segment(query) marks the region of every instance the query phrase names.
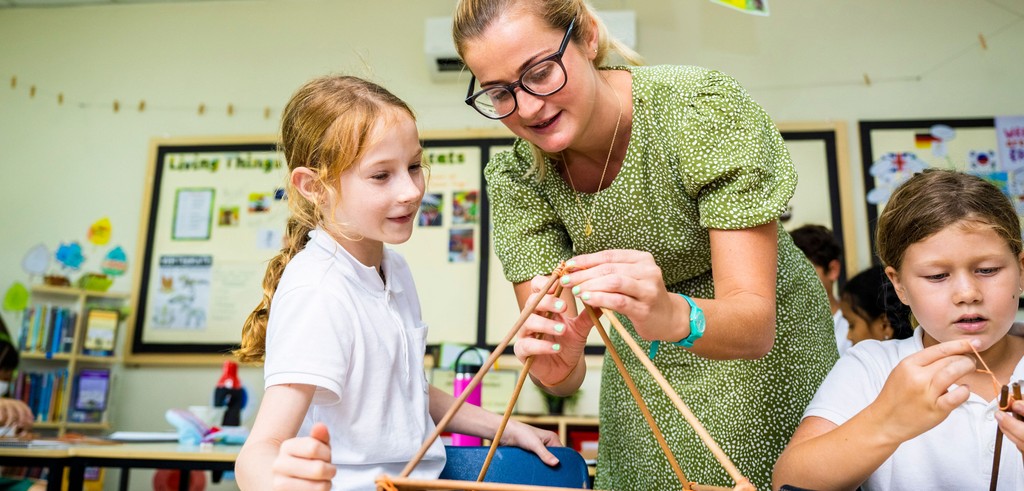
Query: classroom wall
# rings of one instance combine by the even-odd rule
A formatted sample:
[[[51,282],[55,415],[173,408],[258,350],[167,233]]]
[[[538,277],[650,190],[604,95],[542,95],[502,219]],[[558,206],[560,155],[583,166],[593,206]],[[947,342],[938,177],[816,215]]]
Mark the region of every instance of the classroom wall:
[[[308,0],[274,1],[240,0],[0,10],[0,224],[0,287],[28,279],[20,266],[21,257],[37,242],[53,248],[62,240],[84,240],[87,225],[106,215],[114,225],[113,240],[129,252],[130,268],[138,265],[137,238],[149,139],[172,136],[274,134],[281,108],[293,90],[308,78],[333,71],[366,76],[387,86],[417,109],[421,130],[444,130],[499,127],[464,106],[465,82],[435,83],[429,79],[422,47],[424,18],[451,14],[453,0]],[[597,0],[593,5],[604,10],[628,9],[636,11],[638,48],[650,63],[696,64],[720,69],[736,77],[777,121],[839,120],[849,123],[857,219],[852,230],[859,238],[863,266],[868,259],[855,121],[865,119],[987,116],[1024,113],[1019,81],[1024,79],[1020,46],[1024,45],[1024,1],[889,0],[772,1],[770,18],[744,15],[700,0]],[[119,430],[163,429],[166,408],[208,403],[219,369],[215,367],[143,367],[121,368],[115,387],[113,414]],[[261,395],[262,375],[255,367],[241,373],[252,394],[251,415]],[[596,411],[597,377],[589,377],[581,412]],[[130,291],[132,281],[127,276],[116,281],[113,290]],[[95,253],[85,265],[95,267],[100,255]],[[234,116],[227,115],[227,104],[234,104]],[[11,324],[13,313],[1,313]]]

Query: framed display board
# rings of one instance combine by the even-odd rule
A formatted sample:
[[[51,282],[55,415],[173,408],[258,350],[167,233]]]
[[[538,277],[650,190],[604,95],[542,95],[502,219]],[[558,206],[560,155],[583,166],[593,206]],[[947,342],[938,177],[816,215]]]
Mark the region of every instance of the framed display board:
[[[995,117],[967,119],[895,120],[887,121],[863,121],[859,123],[865,194],[862,204],[866,209],[873,263],[878,263],[875,252],[875,233],[878,217],[892,191],[915,173],[927,168],[953,169],[980,176],[993,183],[1007,194],[1016,205],[1019,215],[1024,215],[1024,155],[1021,137],[1017,137],[1017,153],[1000,152],[1000,148],[1012,145],[1001,145]],[[1024,135],[1024,126],[1017,122],[1015,132]]]
[[[129,363],[221,362],[240,341],[242,323],[262,297],[262,281],[268,260],[280,251],[288,210],[284,192],[288,169],[271,136],[246,138],[158,139],[151,141],[149,169],[142,207],[140,231],[141,268],[137,268],[134,326],[128,326],[125,361]]]
[[[845,122],[810,122],[806,123],[779,123],[778,127],[792,158],[798,177],[798,185],[790,204],[789,214],[782,218],[784,228],[791,230],[806,224],[816,224],[828,227],[843,247],[844,266],[839,283],[844,284],[848,272],[858,272],[859,249],[855,231],[847,228],[854,225],[854,199],[852,195],[852,173],[849,163],[848,136]]]

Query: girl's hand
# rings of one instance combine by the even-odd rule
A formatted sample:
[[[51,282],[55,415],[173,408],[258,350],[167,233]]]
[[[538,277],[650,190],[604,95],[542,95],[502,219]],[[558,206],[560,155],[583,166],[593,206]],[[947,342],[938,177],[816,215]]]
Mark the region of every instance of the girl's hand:
[[[686,306],[685,300],[677,295],[671,294],[666,290],[662,271],[649,252],[630,250],[607,250],[596,253],[577,256],[569,262],[569,273],[563,276],[560,283],[585,303],[595,308],[608,308],[629,318],[639,336],[648,340],[664,340],[675,341],[689,335],[688,323],[683,322],[681,327],[676,311],[680,302]]]
[[[329,433],[327,427],[322,423],[316,423],[311,429],[310,437],[297,437],[286,440],[281,444],[280,451],[272,466],[273,478],[273,490],[318,490],[329,491],[331,487],[331,480],[337,471],[331,460],[331,453]]]
[[[547,465],[552,466],[558,464],[558,460],[546,447],[562,446],[557,434],[553,432],[534,427],[518,421],[510,419],[507,424],[502,436],[500,444],[519,447],[534,453]]]
[[[968,399],[970,392],[968,387],[961,385],[951,391],[947,389],[957,381],[976,370],[974,358],[964,355],[973,352],[968,340],[956,340],[934,345],[907,357],[898,364],[889,376],[876,400],[864,410],[878,413],[877,421],[886,428],[880,430],[880,434],[890,436],[897,442],[903,442],[913,438],[938,425],[957,407]]]
[[[9,426],[14,429],[14,434],[6,435],[1,436],[13,436],[16,434],[23,434],[32,428],[34,419],[31,411],[27,405],[20,400],[11,398],[2,398],[0,401],[0,426]]]
[[[516,289],[529,288],[529,297],[524,304],[530,304],[539,294],[544,297],[531,315],[527,318],[519,332],[514,347],[514,353],[523,364],[529,356],[535,356],[530,373],[535,380],[546,386],[551,387],[567,379],[580,362],[592,324],[588,316],[576,314],[571,295],[565,294],[561,297],[554,296],[554,287],[546,292],[539,291],[550,281],[548,276],[537,276],[529,283],[518,284]]]
[[[1007,414],[1002,411],[997,411],[995,415],[1002,433],[1016,446],[1018,450],[1024,453],[1024,421],[1017,420],[1011,415]],[[1024,401],[1015,401],[1011,407],[1012,412],[1018,415],[1024,416]]]

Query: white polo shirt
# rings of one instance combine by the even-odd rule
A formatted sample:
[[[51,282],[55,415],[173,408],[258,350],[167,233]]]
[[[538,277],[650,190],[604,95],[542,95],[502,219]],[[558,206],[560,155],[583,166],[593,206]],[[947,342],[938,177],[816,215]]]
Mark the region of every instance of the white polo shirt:
[[[327,233],[319,229],[311,232],[308,244],[287,265],[271,303],[266,342],[265,387],[283,384],[305,384],[317,386],[298,435],[308,435],[313,422],[324,422],[330,431],[332,459],[338,470],[331,489],[344,490],[375,490],[374,480],[382,473],[397,476],[435,427],[428,410],[428,384],[422,369],[427,327],[422,321],[419,301],[408,265],[400,255],[386,248],[382,266],[387,281],[383,281],[375,269],[359,263]],[[438,476],[445,463],[444,446],[438,438],[410,477],[432,479]]]
[[[995,413],[998,409],[998,401],[986,401],[972,392],[969,399],[955,410],[940,424],[919,436],[900,445],[894,454],[880,466],[862,486],[863,491],[893,490],[989,490],[996,431]],[[868,340],[856,344],[840,358],[819,389],[805,412],[803,417],[816,416],[841,425],[861,411],[877,397],[889,374],[902,359],[923,349],[922,339],[923,329],[917,328],[910,339],[884,341]],[[1024,470],[1021,453],[1009,439],[1003,437],[998,487],[999,491],[1024,490]],[[1014,381],[1024,378],[1024,362],[1019,362],[1011,376]]]

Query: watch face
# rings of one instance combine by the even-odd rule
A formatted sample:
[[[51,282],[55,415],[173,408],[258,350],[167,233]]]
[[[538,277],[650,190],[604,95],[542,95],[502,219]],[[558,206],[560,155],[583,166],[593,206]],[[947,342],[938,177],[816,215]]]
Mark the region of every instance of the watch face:
[[[702,334],[706,326],[706,319],[703,312],[700,308],[695,305],[691,307],[690,323],[691,322],[692,329]]]

